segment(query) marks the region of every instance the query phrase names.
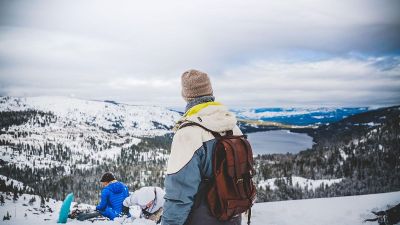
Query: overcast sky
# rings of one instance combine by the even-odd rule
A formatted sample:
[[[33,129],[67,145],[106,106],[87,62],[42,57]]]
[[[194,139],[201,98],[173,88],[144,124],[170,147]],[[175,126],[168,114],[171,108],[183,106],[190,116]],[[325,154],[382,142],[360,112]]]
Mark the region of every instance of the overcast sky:
[[[71,1],[12,1],[0,0],[0,95],[21,96],[59,95],[85,99],[112,100],[128,103],[158,105],[176,107],[185,105],[180,95],[180,75],[186,70],[192,68],[201,70],[209,74],[213,83],[214,93],[218,100],[232,107],[291,107],[386,106],[400,104],[400,1],[370,0],[325,0],[317,1],[305,0],[295,1],[237,0],[184,1],[180,0],[156,1]]]

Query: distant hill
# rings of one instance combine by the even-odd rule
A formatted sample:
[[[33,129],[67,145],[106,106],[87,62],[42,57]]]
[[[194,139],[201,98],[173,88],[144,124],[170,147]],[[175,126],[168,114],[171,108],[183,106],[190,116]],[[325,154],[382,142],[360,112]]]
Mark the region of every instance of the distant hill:
[[[257,178],[259,183],[269,184],[260,189],[258,197],[264,201],[341,196],[387,192],[400,190],[400,106],[393,106],[369,111],[348,117],[337,122],[321,126],[315,129],[299,129],[293,130],[305,132],[312,136],[315,143],[312,148],[295,154],[278,154],[258,156],[256,160],[259,171]],[[319,182],[318,187],[311,188],[305,184],[297,182],[298,177],[314,180],[325,180],[325,182]],[[338,182],[332,182],[335,178]]]
[[[145,106],[135,106],[108,101],[92,101],[61,97],[34,97],[26,98],[0,97],[0,174],[6,177],[22,181],[26,185],[33,188],[32,192],[59,199],[67,192],[75,190],[78,199],[88,201],[97,199],[97,192],[100,188],[99,177],[105,171],[113,170],[118,177],[123,178],[132,188],[147,184],[162,185],[164,169],[169,152],[171,136],[171,129],[177,120],[182,116],[178,113],[161,107]],[[13,189],[12,185],[0,180],[0,187],[4,192]]]
[[[343,119],[349,116],[368,111],[370,109],[367,107],[359,107],[355,108],[314,108],[316,109],[308,108],[262,108],[240,109],[232,109],[231,111],[235,113],[240,119],[249,120],[257,120],[271,122],[275,122],[288,125],[308,126],[309,125],[318,125],[335,122]]]

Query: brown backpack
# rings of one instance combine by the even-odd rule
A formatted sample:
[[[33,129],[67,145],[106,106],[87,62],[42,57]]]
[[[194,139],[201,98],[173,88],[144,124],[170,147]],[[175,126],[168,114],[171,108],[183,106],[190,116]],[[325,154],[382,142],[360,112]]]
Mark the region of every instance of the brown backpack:
[[[235,136],[232,131],[227,131],[226,135],[222,136],[218,133],[210,130],[199,124],[195,123],[182,124],[181,128],[188,126],[199,126],[213,134],[216,139],[212,161],[213,180],[203,179],[206,184],[204,190],[200,189],[195,201],[194,207],[198,207],[201,198],[206,197],[210,213],[221,221],[226,221],[239,214],[248,211],[248,224],[250,224],[251,208],[255,200],[256,194],[256,189],[251,177],[256,173],[253,167],[253,156],[252,149],[245,135]]]

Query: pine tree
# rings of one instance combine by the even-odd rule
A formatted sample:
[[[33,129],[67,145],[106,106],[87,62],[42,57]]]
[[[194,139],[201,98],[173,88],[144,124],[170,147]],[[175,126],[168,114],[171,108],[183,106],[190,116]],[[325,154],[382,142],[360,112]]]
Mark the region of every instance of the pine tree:
[[[4,205],[5,201],[3,195],[0,195],[0,205]]]
[[[18,200],[19,196],[18,197],[18,192],[19,191],[15,190],[14,191],[13,201],[16,202]]]
[[[40,205],[41,208],[45,208],[45,200],[43,196],[40,196],[41,200]]]
[[[29,200],[29,204],[32,205],[33,205],[33,203],[37,200],[35,199],[37,198],[33,197]]]
[[[7,214],[3,217],[3,221],[6,220],[10,220],[11,216],[11,215],[7,210]]]

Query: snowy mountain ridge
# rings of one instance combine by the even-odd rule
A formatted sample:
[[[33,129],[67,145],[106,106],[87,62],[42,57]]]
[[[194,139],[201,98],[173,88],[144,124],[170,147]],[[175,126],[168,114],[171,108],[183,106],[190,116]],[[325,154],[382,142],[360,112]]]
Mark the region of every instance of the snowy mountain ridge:
[[[62,97],[32,97],[26,98],[0,97],[0,109],[2,124],[2,128],[0,132],[0,147],[1,161],[9,162],[20,168],[28,167],[32,169],[49,168],[61,168],[67,175],[72,168],[88,168],[99,164],[103,161],[114,161],[121,153],[121,148],[128,148],[139,143],[143,137],[161,136],[171,132],[171,128],[180,117],[180,114],[161,107],[149,106],[133,106],[122,104],[116,104],[108,102],[91,101]],[[154,157],[168,157],[164,154],[153,152]],[[146,158],[150,158],[149,153],[142,153]]]
[[[234,112],[240,119],[258,120],[262,121],[277,122],[290,125],[298,125],[302,126],[323,124],[335,122],[352,115],[368,111],[371,108],[367,107],[352,107],[354,108],[346,107],[321,107],[319,108],[264,108],[234,109],[230,111]]]
[[[81,125],[89,125],[100,128],[105,130],[114,131],[119,134],[123,135],[127,134],[135,136],[153,136],[165,134],[174,124],[180,117],[179,113],[161,107],[151,106],[135,106],[124,104],[118,104],[107,101],[107,102],[83,100],[65,97],[54,97],[47,96],[43,97],[30,97],[26,98],[4,97],[0,97],[0,111],[18,111],[35,110],[45,112],[50,112],[62,120],[61,122],[65,124],[73,123]]]

